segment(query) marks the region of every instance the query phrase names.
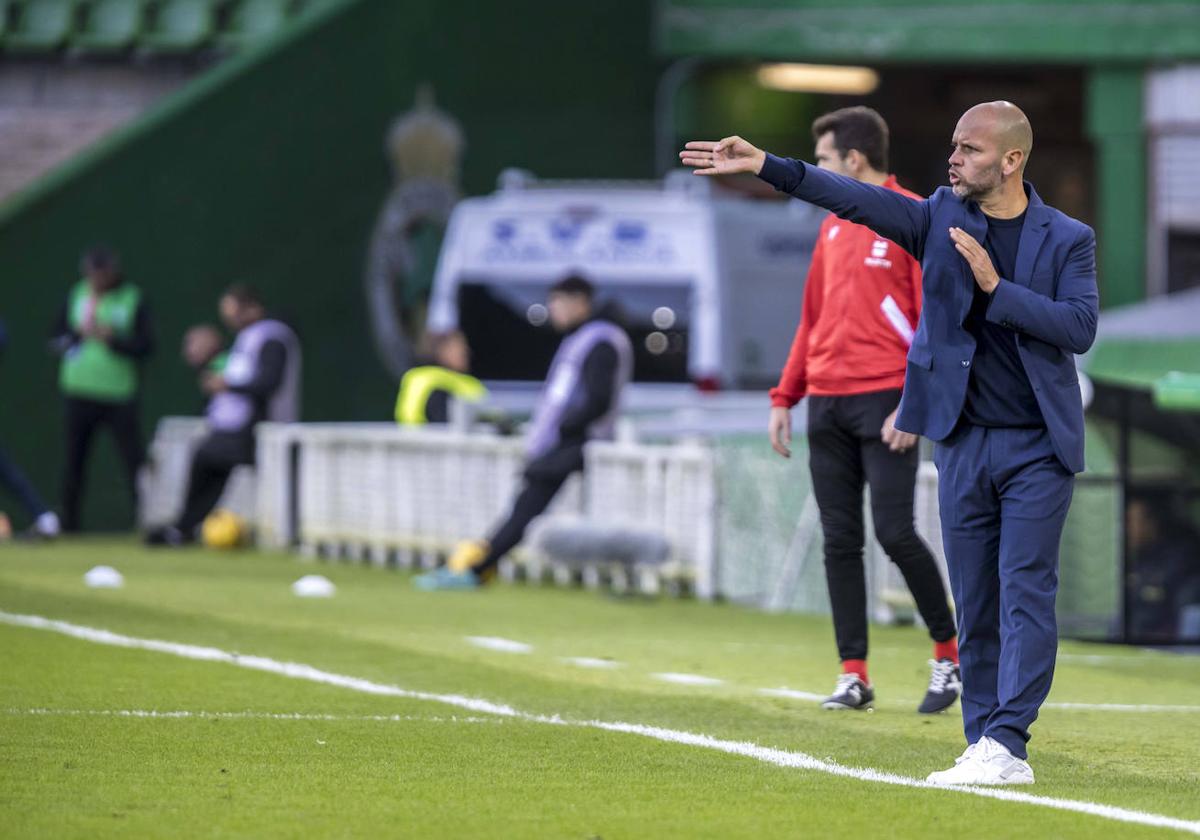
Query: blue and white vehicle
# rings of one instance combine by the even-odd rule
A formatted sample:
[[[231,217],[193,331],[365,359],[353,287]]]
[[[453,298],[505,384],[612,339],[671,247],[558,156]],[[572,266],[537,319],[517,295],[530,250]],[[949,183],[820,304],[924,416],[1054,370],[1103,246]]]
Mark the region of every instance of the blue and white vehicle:
[[[755,198],[685,172],[673,172],[661,181],[539,181],[523,171],[508,170],[494,194],[460,201],[451,215],[435,275],[427,322],[429,330],[463,329],[472,347],[474,372],[496,385],[541,381],[558,340],[550,328],[543,302],[549,285],[575,271],[596,284],[600,309],[613,314],[629,332],[636,348],[635,383],[692,383],[706,390],[760,388],[774,382],[786,358],[800,312],[804,281],[823,211],[797,201]]]

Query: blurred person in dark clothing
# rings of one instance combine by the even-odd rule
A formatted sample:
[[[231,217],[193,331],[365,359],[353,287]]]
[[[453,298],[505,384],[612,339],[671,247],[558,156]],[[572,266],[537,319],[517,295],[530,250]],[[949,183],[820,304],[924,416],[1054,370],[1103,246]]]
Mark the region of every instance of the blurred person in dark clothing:
[[[20,502],[33,521],[31,531],[33,535],[50,538],[58,535],[61,527],[57,515],[50,510],[24,472],[8,455],[4,449],[0,446],[0,488],[4,488]],[[0,319],[0,357],[2,357],[7,346],[8,336],[4,322]]]
[[[254,427],[259,421],[293,422],[299,419],[301,359],[300,341],[289,326],[269,316],[259,293],[247,285],[236,284],[227,289],[219,301],[221,320],[236,336],[222,371],[205,370],[201,372],[202,389],[211,397],[205,414],[210,432],[193,454],[184,509],[175,523],[149,532],[145,540],[150,544],[176,546],[194,542],[196,529],[218,503],[234,467],[255,463]]]
[[[129,494],[136,510],[137,472],[145,456],[139,420],[139,395],[141,388],[141,363],[153,352],[154,340],[150,313],[141,289],[125,280],[118,255],[105,247],[95,247],[84,253],[81,266],[84,277],[73,286],[53,328],[52,349],[61,356],[59,384],[65,403],[65,466],[62,491],[63,530],[79,531],[86,463],[95,431],[104,425],[110,427],[126,472]]]
[[[470,348],[462,331],[455,330],[428,337],[430,363],[413,367],[404,374],[396,402],[394,415],[397,423],[409,426],[432,424],[444,424],[449,422],[451,400],[476,403],[487,396],[487,391],[482,382],[470,374]]]
[[[523,485],[508,516],[485,541],[463,543],[448,560],[447,565],[415,579],[416,586],[425,589],[472,589],[491,579],[501,558],[521,541],[530,522],[546,510],[570,475],[584,468],[584,447],[588,440],[613,438],[622,390],[632,377],[633,351],[628,336],[620,326],[598,315],[593,308],[594,287],[582,277],[570,276],[553,285],[547,298],[551,324],[564,336],[553,359],[527,435],[527,456]]]
[[[1128,633],[1137,642],[1172,642],[1180,640],[1182,613],[1187,606],[1200,605],[1200,537],[1185,519],[1173,513],[1170,493],[1153,493],[1130,499],[1126,508],[1126,528],[1130,555],[1126,581],[1129,597]]]

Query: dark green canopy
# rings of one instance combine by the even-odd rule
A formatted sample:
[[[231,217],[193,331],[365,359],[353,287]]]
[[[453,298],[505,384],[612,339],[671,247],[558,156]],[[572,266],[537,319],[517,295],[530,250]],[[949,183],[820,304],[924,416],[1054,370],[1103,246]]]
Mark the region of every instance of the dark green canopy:
[[[1083,359],[1081,367],[1095,382],[1151,392],[1157,407],[1167,410],[1200,411],[1200,289],[1157,298],[1142,303],[1105,311],[1101,316],[1095,346]]]

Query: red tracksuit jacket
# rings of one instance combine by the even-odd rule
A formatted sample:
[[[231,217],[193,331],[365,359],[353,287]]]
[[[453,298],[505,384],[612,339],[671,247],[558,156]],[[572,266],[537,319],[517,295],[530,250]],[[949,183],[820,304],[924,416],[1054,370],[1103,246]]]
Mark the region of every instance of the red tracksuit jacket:
[[[770,390],[772,406],[792,407],[807,395],[850,395],[904,387],[907,351],[920,314],[921,298],[920,264],[896,244],[875,234],[869,228],[829,215],[822,223],[806,282],[800,323],[778,386]],[[915,198],[920,197],[900,187],[893,175],[882,186]]]

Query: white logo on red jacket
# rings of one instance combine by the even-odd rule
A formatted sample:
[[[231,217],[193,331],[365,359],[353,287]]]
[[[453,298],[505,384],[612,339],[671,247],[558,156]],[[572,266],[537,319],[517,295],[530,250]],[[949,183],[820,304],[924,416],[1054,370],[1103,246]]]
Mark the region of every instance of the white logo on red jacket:
[[[866,266],[890,269],[892,265],[891,260],[886,259],[889,243],[886,239],[876,239],[872,245],[871,251],[871,255],[863,260]]]

